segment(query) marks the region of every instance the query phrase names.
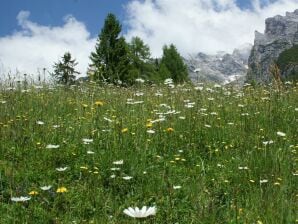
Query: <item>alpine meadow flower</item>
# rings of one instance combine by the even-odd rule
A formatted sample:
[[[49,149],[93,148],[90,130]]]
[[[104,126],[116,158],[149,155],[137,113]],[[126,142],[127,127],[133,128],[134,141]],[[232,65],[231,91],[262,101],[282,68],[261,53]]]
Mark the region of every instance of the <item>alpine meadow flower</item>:
[[[59,193],[63,193],[68,192],[67,188],[63,187],[58,187],[60,188],[57,188],[56,192]]]
[[[154,130],[150,129],[146,131],[148,132],[146,133],[153,134],[156,132]]]
[[[124,210],[123,212],[127,215],[134,218],[145,218],[149,216],[154,216],[156,213],[156,207],[148,207],[148,209],[147,210],[147,206],[143,206],[142,209],[140,209],[137,207],[134,208],[130,207],[129,208]]]
[[[89,144],[93,142],[93,139],[84,138],[82,139],[83,143],[84,144]]]
[[[269,181],[266,179],[262,179],[264,180],[260,180],[260,184],[267,183]]]
[[[89,151],[88,149],[87,154],[94,154],[96,153],[90,150]]]
[[[58,170],[56,171],[62,172],[67,170],[69,168],[67,167],[60,167],[55,169]]]
[[[165,130],[170,133],[174,131],[174,129],[170,127]]]
[[[284,133],[279,131],[278,130],[277,135],[281,137],[285,137],[287,135]]]
[[[51,189],[53,187],[50,185],[46,186],[44,186],[40,187],[41,190],[46,191]]]
[[[134,177],[129,176],[126,176],[122,177],[122,179],[127,180],[129,180],[133,178]]]
[[[16,202],[23,202],[27,201],[31,199],[31,197],[26,197],[23,196],[19,197],[13,197],[12,196],[11,201]]]
[[[29,195],[33,196],[38,195],[38,192],[36,191],[31,191],[30,190]]]
[[[94,104],[99,107],[104,105],[105,104],[101,101],[96,101]]]
[[[267,141],[264,141],[263,143],[265,146],[269,144],[273,144],[274,142],[271,140]]]
[[[124,128],[120,131],[123,133],[124,133],[128,132],[128,128]]]
[[[138,78],[134,80],[139,83],[144,83],[145,81],[145,80],[141,78]]]
[[[113,164],[116,165],[123,165],[124,161],[122,160],[117,160],[119,161],[114,161]]]
[[[54,145],[50,144],[45,147],[48,149],[56,149],[60,147],[60,145]]]

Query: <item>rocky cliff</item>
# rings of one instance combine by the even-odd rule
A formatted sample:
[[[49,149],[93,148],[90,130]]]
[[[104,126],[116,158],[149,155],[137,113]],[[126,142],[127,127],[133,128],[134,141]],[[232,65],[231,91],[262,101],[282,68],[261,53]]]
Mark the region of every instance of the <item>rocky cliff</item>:
[[[266,26],[264,34],[260,33],[256,30],[255,35],[254,45],[251,52],[248,62],[249,67],[247,77],[247,81],[255,81],[258,83],[266,83],[271,81],[273,77],[272,72],[273,67],[280,54],[284,51],[293,47],[293,46],[298,44],[298,9],[291,13],[287,12],[285,16],[280,16],[280,15],[270,18],[265,21]]]
[[[232,82],[236,82],[240,83],[244,82],[247,71],[248,65],[248,59],[252,46],[253,45],[247,44],[239,48],[234,50],[232,54],[229,54],[224,52],[220,52],[216,54],[212,55],[205,54],[203,53],[199,53],[184,60],[188,68],[190,79],[194,82],[214,82],[222,84],[226,84]]]

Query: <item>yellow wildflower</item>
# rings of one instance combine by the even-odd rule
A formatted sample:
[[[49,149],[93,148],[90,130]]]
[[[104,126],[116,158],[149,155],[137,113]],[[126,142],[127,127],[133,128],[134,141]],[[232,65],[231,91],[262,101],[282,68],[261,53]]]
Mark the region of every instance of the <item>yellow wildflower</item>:
[[[170,127],[165,130],[170,133],[174,131],[174,129]]]
[[[63,187],[59,187],[56,191],[58,193],[64,193],[68,191],[67,188]]]
[[[147,129],[148,128],[150,128],[154,125],[150,122],[146,124]]]
[[[29,195],[33,196],[38,195],[38,192],[36,191],[31,191],[30,190]]]
[[[96,101],[94,104],[99,107],[99,106],[103,106],[105,104],[101,101]]]
[[[126,133],[128,130],[128,128],[123,128],[121,131],[122,133]]]

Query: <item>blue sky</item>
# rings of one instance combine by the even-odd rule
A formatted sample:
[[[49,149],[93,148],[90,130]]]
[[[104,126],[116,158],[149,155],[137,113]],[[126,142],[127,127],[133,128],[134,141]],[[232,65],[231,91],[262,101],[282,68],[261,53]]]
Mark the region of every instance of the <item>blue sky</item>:
[[[202,52],[212,54],[221,51],[230,53],[236,48],[246,47],[254,42],[254,31],[264,32],[265,26],[265,19],[277,15],[284,15],[286,11],[293,11],[298,8],[298,0],[1,0],[0,13],[0,82],[3,74],[12,73],[23,73],[36,74],[44,68],[51,71],[53,63],[60,59],[65,52],[70,52],[78,61],[78,70],[84,75],[88,67],[90,54],[94,49],[97,37],[102,27],[106,14],[110,12],[115,13],[123,26],[122,34],[128,42],[132,37],[139,36],[151,49],[152,57],[161,57],[163,45],[173,43],[184,57]]]
[[[93,34],[98,33],[103,24],[104,18],[108,12],[112,12],[118,16],[119,20],[123,20],[125,13],[124,6],[129,0],[1,0],[0,17],[0,36],[9,34],[18,28],[16,17],[20,11],[25,10],[31,12],[30,16],[31,20],[43,25],[54,26],[63,25],[63,17],[68,14],[73,15],[77,19],[84,22],[88,30]]]
[[[0,36],[8,35],[19,29],[16,18],[19,12],[23,10],[30,11],[30,19],[42,25],[53,26],[58,26],[63,24],[63,17],[68,14],[72,15],[78,20],[84,22],[88,30],[93,36],[98,34],[103,24],[104,19],[107,13],[111,12],[117,15],[120,21],[124,21],[126,14],[125,7],[130,0],[1,0],[0,17]],[[237,4],[242,8],[249,8],[251,5],[249,0],[237,0]],[[123,28],[126,29],[125,23],[123,23]]]

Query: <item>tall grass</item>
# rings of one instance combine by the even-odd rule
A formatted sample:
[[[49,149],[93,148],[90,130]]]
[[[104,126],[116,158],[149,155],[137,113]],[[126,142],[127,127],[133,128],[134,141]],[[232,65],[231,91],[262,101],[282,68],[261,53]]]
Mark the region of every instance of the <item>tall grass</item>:
[[[297,223],[297,181],[298,117],[298,85],[288,84],[282,91],[267,87],[237,89],[233,87],[179,86],[172,88],[165,86],[124,88],[109,86],[99,86],[92,84],[76,86],[70,88],[45,86],[37,88],[33,86],[26,90],[18,89],[13,90],[2,87],[0,94],[0,213],[0,223],[138,223],[139,221],[124,215],[123,210],[130,206],[156,206],[157,210],[156,216],[144,219],[141,223],[269,223]],[[20,196],[30,196],[31,200],[23,202],[15,202],[10,199]],[[60,193],[56,190],[64,186],[67,191]],[[50,185],[51,189],[43,191],[40,187]],[[123,164],[117,165],[112,162],[123,160]],[[90,144],[82,139],[94,140]],[[64,171],[56,170],[64,167],[68,168]],[[133,177],[129,181],[122,177]],[[56,148],[49,147],[56,144]]]

